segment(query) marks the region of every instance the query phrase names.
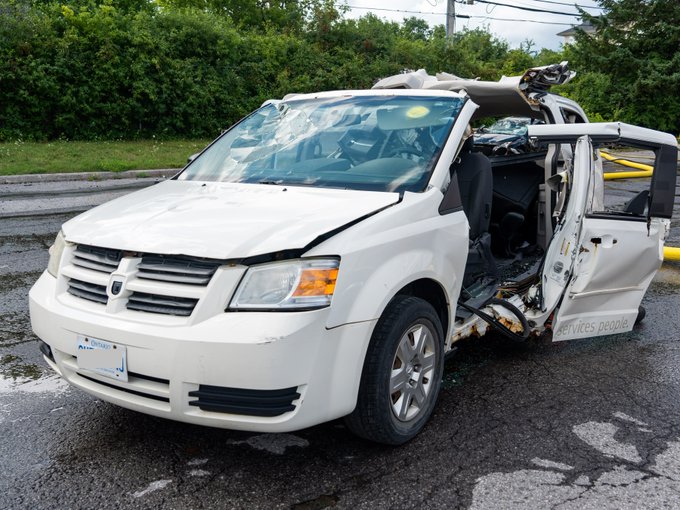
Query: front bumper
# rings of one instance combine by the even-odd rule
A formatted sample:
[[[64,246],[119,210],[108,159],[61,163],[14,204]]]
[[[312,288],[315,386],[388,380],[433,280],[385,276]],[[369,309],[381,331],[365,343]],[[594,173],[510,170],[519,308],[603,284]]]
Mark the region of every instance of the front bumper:
[[[302,312],[280,313],[263,312],[221,313],[197,323],[180,325],[171,321],[166,326],[155,316],[153,322],[133,322],[101,312],[96,314],[87,306],[79,307],[61,302],[56,293],[57,280],[45,271],[29,293],[31,322],[35,334],[50,346],[55,361],[45,360],[70,383],[104,400],[126,408],[157,416],[185,422],[223,428],[268,432],[284,432],[300,429],[347,415],[355,407],[364,356],[375,321],[360,322],[329,329],[325,327],[329,309]],[[293,409],[277,416],[258,416],[205,410],[189,403],[197,399],[189,395],[207,387],[218,387],[236,391],[240,397],[292,388],[299,396],[292,401]],[[77,361],[77,335],[85,335],[127,346],[129,379],[127,383],[79,369]]]

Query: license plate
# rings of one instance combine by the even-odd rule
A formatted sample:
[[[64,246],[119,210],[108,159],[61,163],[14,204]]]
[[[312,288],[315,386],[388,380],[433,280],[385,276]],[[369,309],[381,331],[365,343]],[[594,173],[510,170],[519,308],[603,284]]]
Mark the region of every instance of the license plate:
[[[128,381],[127,361],[126,356],[126,347],[118,344],[87,336],[78,335],[77,360],[79,369],[88,370],[113,379],[126,382]]]

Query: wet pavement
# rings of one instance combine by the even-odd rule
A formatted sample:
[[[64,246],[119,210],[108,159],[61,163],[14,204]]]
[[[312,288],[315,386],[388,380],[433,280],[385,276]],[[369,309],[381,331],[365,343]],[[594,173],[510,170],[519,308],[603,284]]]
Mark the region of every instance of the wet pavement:
[[[27,292],[47,264],[47,250],[61,224],[75,213],[2,217],[0,228],[0,508],[25,509],[56,508],[292,508],[308,510],[326,508],[676,508],[680,506],[680,330],[680,264],[665,264],[653,282],[643,304],[647,310],[646,320],[630,334],[551,344],[511,345],[494,337],[468,342],[447,363],[444,385],[436,412],[426,429],[409,444],[395,448],[375,445],[353,437],[340,420],[291,434],[263,435],[204,428],[150,417],[107,404],[69,386],[52,374],[40,356],[28,321]],[[616,181],[609,190],[628,198],[639,185]],[[680,222],[675,218],[669,244],[680,246]],[[87,200],[101,201],[109,197],[92,190]],[[60,197],[65,211],[78,195]]]
[[[39,214],[45,216],[77,212],[81,212],[100,204],[149,185],[159,181],[159,177],[142,177],[138,178],[120,178],[100,181],[94,178],[89,180],[71,181],[25,182],[14,184],[0,184],[0,218],[22,217],[31,214]]]

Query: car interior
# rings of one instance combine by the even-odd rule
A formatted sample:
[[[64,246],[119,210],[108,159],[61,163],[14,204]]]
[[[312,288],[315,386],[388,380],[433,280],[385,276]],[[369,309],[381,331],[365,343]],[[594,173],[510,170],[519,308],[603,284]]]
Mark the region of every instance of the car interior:
[[[543,218],[541,212],[541,189],[545,180],[544,163],[546,150],[516,155],[487,156],[481,147],[475,145],[471,135],[463,144],[458,156],[451,167],[451,175],[457,179],[462,205],[470,225],[470,246],[463,284],[462,300],[473,306],[481,304],[500,291],[504,296],[523,292],[536,281],[545,247],[541,245],[538,233]],[[459,308],[458,315],[462,318],[469,316],[468,310]]]
[[[545,180],[546,150],[508,156],[489,156],[473,143],[471,135],[464,143],[458,156],[451,167],[451,175],[457,178],[462,205],[470,224],[470,245],[463,285],[462,299],[467,303],[480,305],[499,292],[505,297],[523,293],[537,281],[542,268],[543,256],[551,238],[541,231],[545,222],[545,195],[553,193],[551,213],[561,206],[557,196]],[[649,200],[649,182],[637,182],[624,188],[611,185],[606,188],[604,195],[604,209],[598,209],[603,214],[645,218]],[[583,119],[574,112],[563,112],[567,123],[583,123]],[[467,310],[459,308],[459,316],[465,318],[470,314]],[[654,161],[654,154],[649,151],[650,164]]]

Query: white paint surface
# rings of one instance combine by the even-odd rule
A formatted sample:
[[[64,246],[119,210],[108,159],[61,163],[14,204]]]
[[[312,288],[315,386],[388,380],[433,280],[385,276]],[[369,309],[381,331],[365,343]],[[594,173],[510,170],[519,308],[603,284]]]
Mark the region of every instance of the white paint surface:
[[[473,491],[472,509],[524,509],[541,510],[545,509],[576,510],[590,509],[597,510],[608,508],[637,510],[642,509],[678,508],[680,488],[680,440],[667,442],[667,448],[656,456],[651,467],[638,469],[629,463],[642,464],[642,459],[635,446],[614,439],[620,428],[610,422],[586,422],[573,427],[574,434],[593,449],[588,459],[597,475],[593,481],[586,475],[580,475],[574,479],[573,468],[567,464],[539,458],[532,459],[531,463],[544,467],[544,470],[532,469],[522,469],[508,473],[491,473],[478,479]],[[638,430],[644,422],[618,411],[613,417]]]
[[[654,465],[649,469],[653,472],[665,476],[674,480],[680,483],[680,441],[667,442],[668,448],[656,457]]]
[[[176,181],[165,181],[154,186],[129,194],[90,210],[64,224],[63,229],[67,241],[132,251],[169,254],[179,254],[220,259],[238,258],[304,247],[317,237],[363,216],[393,204],[400,200],[397,193],[258,185],[235,183]],[[215,235],[221,231],[226,235]]]
[[[616,412],[612,414],[617,419],[638,425],[642,427],[646,427],[647,423],[644,422],[636,419],[622,412]]]
[[[169,479],[162,479],[164,480],[159,480],[152,482],[144,489],[133,493],[132,496],[136,498],[140,498],[145,496],[150,493],[163,489],[173,481]]]
[[[563,471],[568,471],[573,469],[573,467],[566,464],[561,463],[539,458],[534,458],[531,462],[537,466],[546,468],[555,469]]]
[[[642,460],[635,446],[619,442],[614,437],[616,433],[619,429],[612,423],[588,422],[573,427],[573,432],[582,440],[594,448],[601,452],[606,456],[611,456],[634,463],[640,463]]]

